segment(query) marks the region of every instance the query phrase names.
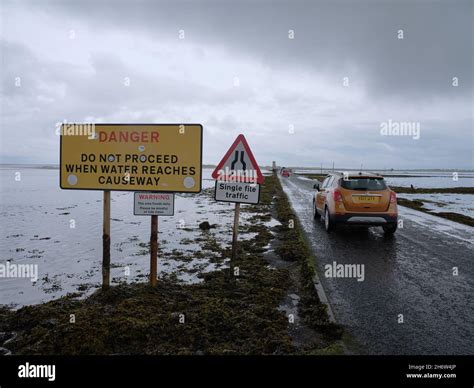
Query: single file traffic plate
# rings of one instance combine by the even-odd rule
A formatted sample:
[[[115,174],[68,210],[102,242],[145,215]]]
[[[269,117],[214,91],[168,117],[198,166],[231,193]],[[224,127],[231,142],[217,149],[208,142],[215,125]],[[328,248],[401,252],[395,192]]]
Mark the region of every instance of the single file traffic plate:
[[[228,202],[240,203],[253,204],[258,204],[260,196],[260,185],[242,182],[236,182],[216,181],[215,192],[215,201]]]

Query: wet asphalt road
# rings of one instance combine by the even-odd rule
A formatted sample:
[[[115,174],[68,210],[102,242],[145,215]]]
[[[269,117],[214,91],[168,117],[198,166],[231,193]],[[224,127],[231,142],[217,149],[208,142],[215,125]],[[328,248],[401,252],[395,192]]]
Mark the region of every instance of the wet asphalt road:
[[[356,351],[369,354],[474,354],[474,281],[473,228],[405,208],[399,207],[399,215],[405,225],[392,237],[384,237],[381,228],[360,229],[346,228],[327,234],[321,221],[313,220],[311,196],[313,192],[313,182],[293,174],[290,178],[279,177],[302,225],[316,257],[318,272],[336,319],[351,334],[358,346]],[[360,282],[353,278],[325,278],[325,265],[335,262],[339,264],[365,264],[365,280]],[[453,277],[453,267],[458,267],[459,274]],[[398,323],[399,314],[403,314],[404,323]]]

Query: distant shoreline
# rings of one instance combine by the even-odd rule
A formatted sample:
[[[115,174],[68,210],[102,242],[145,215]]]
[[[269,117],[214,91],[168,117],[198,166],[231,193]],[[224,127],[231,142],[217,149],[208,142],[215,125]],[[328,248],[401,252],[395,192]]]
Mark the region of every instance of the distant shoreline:
[[[24,169],[38,169],[55,170],[59,170],[59,165],[53,164],[0,164],[0,170],[3,169],[23,168]],[[211,165],[204,165],[201,167],[206,168],[215,168],[215,166]]]
[[[59,165],[53,164],[0,164],[0,169],[22,168],[33,169],[58,169],[59,171]]]
[[[413,172],[426,173],[447,172],[470,173],[474,173],[474,169],[435,168],[431,169],[380,169],[364,168],[363,171],[381,172],[385,173],[384,175],[388,176],[394,174],[390,176],[397,176],[396,172]],[[0,169],[22,168],[37,169],[59,169],[59,164],[50,164],[46,163],[42,164],[22,163],[0,163]],[[288,168],[295,170],[319,171],[323,170],[323,174],[334,170],[332,168],[320,167],[293,167],[289,166]],[[336,171],[360,171],[356,168],[345,168],[339,167],[334,169]],[[203,164],[202,168],[215,168],[217,165],[209,164]],[[271,166],[259,166],[263,169],[271,169]],[[404,177],[407,175],[399,175]]]

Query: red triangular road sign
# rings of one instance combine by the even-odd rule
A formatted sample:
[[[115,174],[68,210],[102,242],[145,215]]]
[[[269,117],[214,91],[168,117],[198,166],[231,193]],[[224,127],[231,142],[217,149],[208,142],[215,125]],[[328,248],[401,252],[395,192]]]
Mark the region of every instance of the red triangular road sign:
[[[212,174],[212,177],[217,180],[256,183],[263,184],[264,178],[258,165],[243,134],[239,134],[236,139],[227,152]]]

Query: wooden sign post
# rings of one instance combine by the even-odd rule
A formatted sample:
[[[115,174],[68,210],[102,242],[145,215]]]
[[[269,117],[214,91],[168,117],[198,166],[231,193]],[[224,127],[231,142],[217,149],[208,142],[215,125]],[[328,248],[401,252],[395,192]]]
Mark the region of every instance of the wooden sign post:
[[[110,285],[110,201],[111,196],[109,190],[105,190],[103,197],[103,251],[102,274],[102,289],[107,290]]]
[[[238,233],[239,220],[240,212],[240,203],[235,203],[234,223],[233,228],[232,250],[231,264],[232,263],[234,263],[237,255],[237,251]]]
[[[157,283],[157,257],[158,243],[157,239],[158,233],[158,215],[151,215],[151,224],[150,247],[150,283],[151,287],[156,287]]]
[[[150,252],[150,270],[149,281],[151,287],[156,287],[157,283],[157,270],[158,236],[158,216],[174,216],[174,193],[156,192],[134,192],[134,215],[139,216],[151,216]]]

